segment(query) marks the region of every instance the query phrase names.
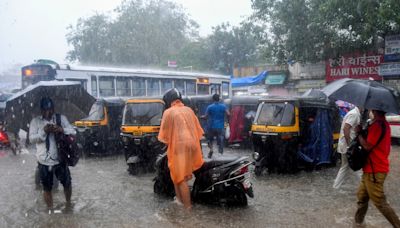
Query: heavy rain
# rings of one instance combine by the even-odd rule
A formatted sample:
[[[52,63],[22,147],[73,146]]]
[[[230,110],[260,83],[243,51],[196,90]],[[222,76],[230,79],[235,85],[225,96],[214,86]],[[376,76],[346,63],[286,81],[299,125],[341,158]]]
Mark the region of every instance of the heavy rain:
[[[0,227],[400,227],[398,198],[400,186],[400,2],[396,0],[325,1],[313,0],[237,0],[200,1],[166,0],[61,1],[56,4],[48,0],[25,2],[4,0],[0,4],[0,130]]]

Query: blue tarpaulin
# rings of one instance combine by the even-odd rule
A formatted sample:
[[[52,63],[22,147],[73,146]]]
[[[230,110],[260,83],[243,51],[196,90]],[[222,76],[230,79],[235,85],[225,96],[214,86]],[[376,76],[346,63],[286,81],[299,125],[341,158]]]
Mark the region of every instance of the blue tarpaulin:
[[[299,157],[306,162],[314,164],[314,165],[327,164],[331,163],[332,152],[332,148],[331,146],[333,143],[332,129],[330,125],[330,116],[328,110],[319,110],[314,122],[310,125],[309,134],[309,140],[298,152]]]
[[[233,78],[231,79],[231,83],[232,87],[236,87],[249,86],[259,84],[264,81],[268,74],[268,72],[266,71],[264,71],[259,74],[259,75],[247,77],[237,78]]]

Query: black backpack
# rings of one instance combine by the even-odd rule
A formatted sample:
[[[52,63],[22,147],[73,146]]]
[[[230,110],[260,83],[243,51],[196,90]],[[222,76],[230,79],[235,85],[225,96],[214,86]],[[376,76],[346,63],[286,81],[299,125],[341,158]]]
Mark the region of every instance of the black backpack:
[[[384,122],[380,121],[381,122],[382,132],[376,144],[368,151],[363,148],[359,142],[358,137],[355,138],[350,144],[347,150],[346,155],[350,167],[353,171],[357,171],[363,168],[367,162],[369,157],[370,152],[378,145],[379,145],[385,134],[386,130],[386,126]],[[371,165],[372,167],[372,163],[371,161]]]
[[[60,134],[56,134],[56,138],[58,153],[58,157],[60,162],[69,166],[75,166],[78,162],[80,157],[79,148],[77,144],[75,136],[71,135],[67,135],[62,133]],[[61,116],[60,114],[56,114],[56,124],[61,127]]]

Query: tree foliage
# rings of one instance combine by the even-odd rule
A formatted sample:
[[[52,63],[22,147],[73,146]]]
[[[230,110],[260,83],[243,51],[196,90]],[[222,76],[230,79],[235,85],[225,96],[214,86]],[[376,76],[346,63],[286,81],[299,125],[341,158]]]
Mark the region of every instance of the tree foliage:
[[[130,1],[124,1],[115,11],[117,15],[113,21],[111,18],[101,14],[97,14],[87,19],[79,19],[76,26],[70,26],[67,36],[67,40],[73,49],[68,54],[67,58],[72,61],[77,60],[83,63],[96,63],[140,65],[151,65],[160,66],[165,65],[167,61],[176,57],[185,44],[196,38],[196,29],[198,25],[188,17],[180,7],[174,3],[162,0],[140,1],[142,0],[132,0]]]
[[[374,51],[383,46],[384,37],[389,34],[395,34],[400,32],[400,1],[396,0],[359,0],[355,1],[341,0],[252,0],[252,6],[254,10],[253,21],[260,21],[269,24],[269,28],[270,38],[268,48],[264,51],[265,56],[272,56],[276,62],[294,61],[319,61],[327,58],[334,57],[353,51]]]

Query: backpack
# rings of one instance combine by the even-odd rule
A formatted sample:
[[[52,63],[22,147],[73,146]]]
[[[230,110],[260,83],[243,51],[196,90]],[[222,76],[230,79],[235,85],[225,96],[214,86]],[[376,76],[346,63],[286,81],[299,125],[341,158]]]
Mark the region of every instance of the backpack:
[[[381,123],[382,132],[376,144],[368,151],[363,148],[359,142],[358,137],[355,138],[350,144],[347,150],[346,155],[350,167],[353,171],[357,171],[363,168],[367,162],[369,155],[370,152],[378,145],[379,145],[385,134],[386,130],[386,126],[382,120]],[[371,165],[372,167],[372,163],[371,161]]]
[[[56,134],[56,138],[58,153],[58,157],[60,162],[69,166],[74,166],[78,163],[80,156],[79,152],[79,148],[77,144],[75,136],[71,135],[67,135],[62,133],[60,134]],[[61,127],[61,116],[60,114],[56,114],[56,124]]]

